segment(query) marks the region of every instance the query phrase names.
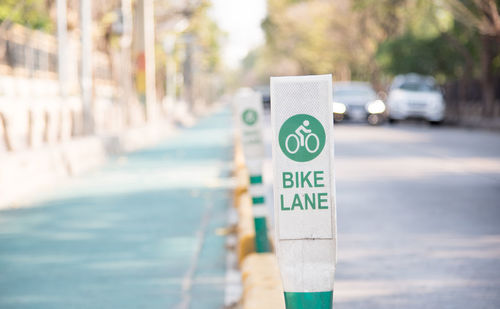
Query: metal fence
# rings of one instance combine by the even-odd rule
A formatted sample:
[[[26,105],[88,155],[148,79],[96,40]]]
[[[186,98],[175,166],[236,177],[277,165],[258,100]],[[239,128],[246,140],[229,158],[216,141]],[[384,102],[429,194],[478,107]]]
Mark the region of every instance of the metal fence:
[[[0,74],[26,77],[57,78],[57,42],[54,36],[35,30],[31,30],[19,25],[14,24],[7,28],[0,30]]]
[[[34,147],[47,143],[52,144],[82,133],[82,107],[79,82],[81,70],[79,37],[69,34],[66,49],[66,59],[68,67],[68,75],[65,83],[67,98],[63,100],[59,94],[57,41],[56,36],[13,24],[6,28],[0,29],[0,152]],[[122,119],[116,119],[121,112],[122,107],[115,103],[118,97],[117,92],[116,74],[112,73],[112,68],[119,66],[119,62],[112,65],[113,57],[101,51],[94,50],[92,55],[93,77],[93,100],[92,109],[95,116],[96,132],[115,130],[122,125]]]
[[[442,87],[444,94],[445,101],[447,102],[447,118],[451,120],[466,120],[469,118],[482,118],[484,107],[482,85],[480,79],[472,79],[466,82],[458,81],[449,82]],[[494,85],[499,85],[495,87],[495,99],[494,116],[500,115],[500,76],[495,76]]]

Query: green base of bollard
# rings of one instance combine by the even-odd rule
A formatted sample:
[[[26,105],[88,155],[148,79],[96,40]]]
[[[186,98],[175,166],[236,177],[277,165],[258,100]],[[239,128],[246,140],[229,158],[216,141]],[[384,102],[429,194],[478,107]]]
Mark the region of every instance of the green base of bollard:
[[[325,292],[284,292],[285,301],[286,309],[331,309],[333,305],[333,291],[327,291]]]
[[[256,197],[252,197],[252,203],[253,205],[260,204],[264,204],[265,202],[265,198],[262,196],[258,196]]]
[[[254,217],[255,233],[255,248],[257,253],[263,253],[270,252],[270,246],[268,238],[267,229],[266,217]]]
[[[262,184],[263,182],[263,180],[262,175],[251,175],[250,178],[250,184]]]

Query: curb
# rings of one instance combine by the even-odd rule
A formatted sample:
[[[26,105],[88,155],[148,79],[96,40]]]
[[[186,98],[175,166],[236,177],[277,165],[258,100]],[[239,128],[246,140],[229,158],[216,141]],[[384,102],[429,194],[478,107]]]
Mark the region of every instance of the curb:
[[[237,253],[239,264],[241,265],[246,256],[254,252],[255,252],[255,232],[253,216],[251,199],[249,193],[245,193],[240,196],[239,201],[239,206],[237,210],[238,215],[237,234],[237,238],[238,242],[237,247]]]
[[[274,309],[285,308],[282,285],[276,257],[274,253],[252,253],[246,257],[242,264],[243,295],[242,302],[243,309]]]
[[[242,299],[240,300],[241,308],[246,309],[285,309],[284,297],[280,274],[275,253],[255,253],[255,231],[251,197],[248,192],[249,185],[249,175],[245,163],[241,142],[237,137],[235,143],[235,169],[234,174],[237,183],[234,192],[234,205],[238,213],[237,234],[237,244],[236,249],[242,277],[243,290]],[[273,240],[270,234],[271,252],[273,252]]]

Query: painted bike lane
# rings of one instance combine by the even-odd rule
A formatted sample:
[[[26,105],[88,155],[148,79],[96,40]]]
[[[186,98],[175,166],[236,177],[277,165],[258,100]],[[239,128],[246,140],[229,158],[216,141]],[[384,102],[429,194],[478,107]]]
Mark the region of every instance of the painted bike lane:
[[[202,120],[194,127],[183,131],[156,147],[133,153],[112,160],[99,170],[73,180],[48,198],[33,207],[0,212],[0,308],[223,308],[225,260],[224,237],[216,236],[215,229],[226,226],[226,211],[230,201],[229,178],[232,156],[232,129],[230,110],[227,108]]]

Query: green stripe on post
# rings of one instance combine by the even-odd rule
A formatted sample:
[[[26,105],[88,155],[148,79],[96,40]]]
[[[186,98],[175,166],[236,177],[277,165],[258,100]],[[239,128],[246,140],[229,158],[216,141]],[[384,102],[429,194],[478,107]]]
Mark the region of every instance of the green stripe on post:
[[[270,246],[268,238],[266,217],[254,217],[255,233],[255,248],[257,253],[261,253],[270,252]]]
[[[250,176],[250,184],[262,184],[263,182],[263,180],[262,175],[252,175],[254,176]]]
[[[333,291],[328,291],[324,292],[284,292],[286,309],[331,309],[333,305]]]
[[[254,196],[256,197],[252,197],[252,204],[264,204],[265,200],[264,196]]]

